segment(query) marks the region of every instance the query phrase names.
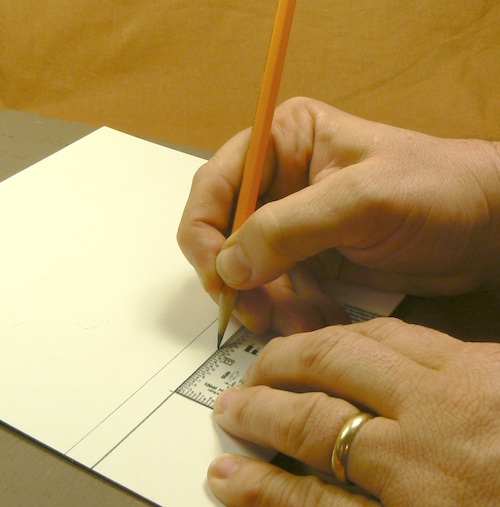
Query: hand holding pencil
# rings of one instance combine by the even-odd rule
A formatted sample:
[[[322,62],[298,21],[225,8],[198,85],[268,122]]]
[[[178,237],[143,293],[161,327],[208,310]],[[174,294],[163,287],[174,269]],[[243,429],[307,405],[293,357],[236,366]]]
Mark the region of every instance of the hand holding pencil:
[[[240,187],[250,134],[249,129],[233,137],[197,172],[179,229],[179,243],[186,257],[195,268],[207,292],[217,301],[225,284],[239,291],[235,314],[246,327],[257,333],[271,332],[285,336],[346,321],[345,314],[325,287],[330,279],[339,279],[383,289],[418,295],[443,295],[460,293],[500,280],[496,241],[500,238],[500,189],[494,144],[478,140],[441,139],[357,118],[316,100],[295,97],[276,108],[259,200],[263,203],[235,233],[226,239]],[[495,211],[492,216],[483,216],[486,199]],[[480,224],[490,224],[489,230]]]
[[[500,280],[497,251],[500,234],[500,193],[498,173],[498,144],[477,140],[443,139],[361,119],[313,99],[295,97],[276,108],[258,201],[263,204],[228,238],[240,189],[251,130],[243,131],[227,142],[196,174],[179,229],[178,241],[185,256],[194,267],[207,291],[216,302],[225,285],[239,291],[234,315],[254,333],[271,332],[284,335],[311,330],[346,321],[347,317],[326,287],[330,279],[338,279],[382,289],[417,295],[442,295],[462,293]],[[494,210],[491,216],[481,214],[489,209]]]

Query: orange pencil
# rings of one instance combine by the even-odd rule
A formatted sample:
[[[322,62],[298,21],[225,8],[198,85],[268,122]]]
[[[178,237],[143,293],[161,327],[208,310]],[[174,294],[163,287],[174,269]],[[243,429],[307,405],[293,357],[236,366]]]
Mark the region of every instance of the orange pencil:
[[[294,12],[296,0],[279,0],[258,102],[249,146],[245,162],[241,186],[234,218],[232,232],[236,231],[255,210],[259,193],[266,156],[269,144],[273,116],[278,94]],[[237,291],[226,286],[222,291],[219,299],[218,348],[219,348],[223,338],[236,301]]]

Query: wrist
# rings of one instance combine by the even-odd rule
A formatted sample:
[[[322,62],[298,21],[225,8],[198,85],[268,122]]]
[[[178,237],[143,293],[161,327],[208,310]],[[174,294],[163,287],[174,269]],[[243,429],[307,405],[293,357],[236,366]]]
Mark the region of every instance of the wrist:
[[[493,267],[489,281],[486,285],[490,287],[500,287],[500,141],[478,141],[485,156],[484,162],[486,170],[490,169],[493,175],[492,182],[492,186],[489,203],[490,211],[490,223],[491,227],[490,231],[491,243],[493,250],[493,254],[497,260]]]
[[[500,279],[500,142],[474,139],[461,139],[456,146],[456,150],[463,168],[474,177],[468,181],[472,182],[470,196],[475,205],[470,210],[475,222],[476,232],[482,239],[476,246],[474,257],[481,267],[482,277],[481,287],[498,287]],[[475,185],[477,192],[472,192]],[[472,214],[474,210],[478,212],[476,215]],[[476,200],[471,196],[476,195]]]

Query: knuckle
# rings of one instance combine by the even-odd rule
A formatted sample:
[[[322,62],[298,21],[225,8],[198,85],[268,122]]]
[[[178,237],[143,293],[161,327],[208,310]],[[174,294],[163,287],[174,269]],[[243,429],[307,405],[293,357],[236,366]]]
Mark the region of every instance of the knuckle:
[[[312,506],[316,507],[329,504],[325,497],[330,497],[327,486],[316,477],[311,476],[307,477],[302,477],[295,479],[290,476],[288,481],[281,484],[279,488],[275,488],[272,501],[269,505],[274,505],[290,507],[297,507]]]
[[[332,504],[332,497],[330,488],[323,483],[319,478],[312,476],[302,478],[299,482],[298,480],[295,493],[296,502],[292,505],[299,507],[300,506],[308,505],[316,507],[325,507]]]
[[[251,391],[246,389],[242,391],[245,395],[239,397],[237,401],[233,401],[231,408],[231,418],[235,426],[242,432],[246,434],[253,428],[254,424],[253,422],[255,414],[254,408],[262,397],[266,395],[270,388],[266,386],[257,386],[251,388]]]
[[[275,337],[270,340],[260,352],[255,361],[245,375],[245,384],[257,382],[266,382],[268,378],[272,377],[275,369],[275,362],[280,360],[282,354],[281,352],[286,344],[287,337]]]
[[[419,327],[415,325],[407,323],[397,318],[388,316],[390,317],[378,317],[359,323],[360,328],[369,333],[376,332],[388,337],[400,332],[404,332],[406,329]]]
[[[200,188],[211,187],[214,181],[214,177],[218,176],[220,172],[220,165],[218,156],[214,155],[211,159],[199,167],[193,176],[191,190]]]
[[[331,327],[324,328],[311,333],[305,337],[301,345],[300,358],[300,362],[304,371],[308,375],[321,376],[327,372],[331,363],[330,359],[331,355],[334,351],[348,334],[343,326],[335,326],[335,328]]]
[[[283,103],[287,105],[287,107],[293,108],[296,107],[300,109],[311,100],[305,97],[300,96],[296,96],[288,99]]]
[[[190,234],[189,233],[189,229],[185,223],[181,222],[179,226],[177,231],[176,238],[178,244],[181,249],[182,250],[188,243]]]
[[[289,256],[290,253],[287,244],[288,240],[286,231],[273,203],[267,203],[258,210],[251,219],[257,227],[257,231],[260,236],[260,248],[264,247],[268,249],[273,256]]]
[[[305,203],[297,199],[292,204],[279,201],[275,201],[264,204],[249,220],[255,220],[256,233],[259,237],[258,241],[259,249],[264,249],[270,258],[279,259],[280,263],[290,266],[309,257],[310,244],[304,239],[309,233],[305,225],[304,217],[311,214],[312,204],[307,202]],[[320,204],[316,202],[314,206],[318,208]]]
[[[294,111],[301,111],[306,108],[312,103],[313,103],[313,99],[301,96],[297,96],[288,99],[283,102],[279,107],[278,114],[284,114],[288,115]]]
[[[296,477],[284,471],[275,469],[272,472],[261,477],[259,481],[251,483],[245,485],[241,495],[240,503],[241,507],[284,507],[327,506],[332,499],[327,487],[316,477],[311,476],[307,477]]]
[[[287,428],[282,428],[280,434],[284,435],[284,441],[283,445],[289,454],[300,458],[310,454],[311,446],[311,440],[315,441],[319,439],[319,435],[325,434],[324,432],[328,410],[326,408],[330,398],[327,394],[320,392],[306,393],[299,395],[295,404],[294,416]],[[330,435],[326,435],[324,439],[329,439]]]
[[[238,505],[241,505],[241,507],[254,507],[263,505],[262,498],[263,492],[265,488],[263,483],[264,481],[256,482],[246,482],[242,488],[241,495]]]

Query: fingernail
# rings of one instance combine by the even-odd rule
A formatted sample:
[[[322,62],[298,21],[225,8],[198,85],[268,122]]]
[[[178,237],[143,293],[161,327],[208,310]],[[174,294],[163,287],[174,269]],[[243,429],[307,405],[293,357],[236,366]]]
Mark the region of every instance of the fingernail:
[[[227,454],[223,454],[213,460],[209,467],[208,473],[211,476],[218,479],[228,479],[236,470],[239,466],[239,462],[237,460],[233,455]]]
[[[224,280],[230,284],[238,285],[246,281],[250,278],[252,273],[247,259],[238,243],[236,243],[222,250],[216,258],[216,268],[218,273]]]
[[[235,399],[239,396],[241,392],[241,388],[235,387],[237,388],[230,388],[222,392],[217,398],[214,405],[214,411],[216,414],[220,414],[224,412]]]

